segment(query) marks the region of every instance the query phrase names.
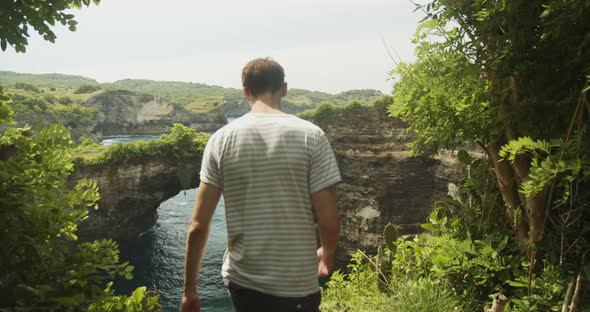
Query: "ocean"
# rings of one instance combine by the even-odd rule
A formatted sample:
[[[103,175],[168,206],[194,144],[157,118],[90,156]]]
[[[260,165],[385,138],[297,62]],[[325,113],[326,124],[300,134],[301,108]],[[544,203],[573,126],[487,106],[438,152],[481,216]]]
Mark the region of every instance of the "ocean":
[[[159,217],[155,226],[146,232],[136,241],[121,244],[121,261],[128,261],[135,266],[132,280],[127,280],[120,278],[115,281],[115,288],[119,294],[128,294],[137,287],[146,286],[148,290],[156,291],[159,295],[160,302],[165,312],[178,311],[182,294],[185,244],[185,240],[189,222],[192,212],[196,193],[196,189],[184,191],[162,203],[158,210]],[[223,255],[227,246],[226,227],[224,211],[224,203],[222,197],[213,217],[210,236],[200,271],[198,287],[201,301],[201,311],[206,312],[223,312],[232,311],[231,302],[222,281],[221,274],[221,268]],[[136,140],[146,140],[157,139],[159,136],[122,136],[109,138],[104,144],[124,143]]]

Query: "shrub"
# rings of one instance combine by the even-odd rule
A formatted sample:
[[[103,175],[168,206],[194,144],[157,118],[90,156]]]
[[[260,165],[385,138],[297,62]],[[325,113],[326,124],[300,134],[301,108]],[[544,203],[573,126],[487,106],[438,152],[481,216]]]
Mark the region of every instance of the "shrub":
[[[118,274],[130,279],[133,268],[127,262],[120,263],[117,243],[111,240],[77,243],[76,231],[79,223],[88,216],[88,209],[97,209],[96,203],[99,197],[97,183],[85,179],[81,180],[72,189],[68,187],[67,178],[73,169],[71,150],[72,144],[68,130],[60,125],[51,125],[41,129],[7,128],[0,138],[0,151],[13,151],[2,155],[0,162],[0,200],[2,208],[0,212],[0,240],[4,246],[0,250],[0,310],[13,311],[74,311],[83,310],[93,302],[118,301],[122,303],[115,311],[140,311],[128,307],[124,298],[116,298],[109,289],[103,290],[104,284]],[[158,311],[157,303],[151,298],[146,311]]]
[[[81,85],[72,93],[77,94],[82,94],[91,93],[97,91],[101,89],[101,87],[97,85]]]
[[[40,93],[41,91],[35,86],[30,84],[18,82],[16,83],[15,84],[15,88],[18,89],[22,89],[26,91],[30,91],[36,93]]]
[[[375,273],[375,259],[367,257],[361,251],[352,255],[352,261],[348,266],[350,273],[346,274],[336,271],[327,284],[327,289],[323,291],[321,310],[330,312],[353,311],[387,312],[392,311],[415,312],[438,312],[463,311],[457,297],[449,286],[437,280],[434,280],[427,276],[413,279],[405,277],[401,277],[392,280],[388,287],[390,292],[386,293],[379,290],[377,277]]]
[[[65,96],[58,98],[58,102],[64,105],[68,105],[73,103],[73,100],[70,98],[66,96]]]
[[[188,127],[178,124],[174,124],[170,133],[161,135],[160,139],[147,142],[143,141],[139,141],[123,144],[115,144],[105,148],[104,151],[95,157],[89,158],[79,157],[75,159],[76,166],[92,166],[111,165],[123,163],[145,162],[146,160],[153,159],[165,160],[174,163],[179,163],[184,162],[190,159],[197,159],[202,153],[210,135],[204,133],[200,133]],[[81,151],[80,146],[76,152]]]

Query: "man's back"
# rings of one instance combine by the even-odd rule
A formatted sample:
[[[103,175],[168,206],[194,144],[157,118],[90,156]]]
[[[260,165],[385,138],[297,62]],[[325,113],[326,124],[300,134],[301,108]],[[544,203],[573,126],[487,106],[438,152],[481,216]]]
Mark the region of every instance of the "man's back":
[[[321,298],[317,277],[327,276],[331,272],[340,228],[335,196],[332,185],[340,181],[340,175],[334,155],[322,130],[313,124],[280,111],[281,99],[287,95],[287,84],[282,66],[270,58],[259,58],[249,62],[242,70],[243,95],[250,104],[250,112],[212,135],[203,154],[199,187],[187,235],[183,297],[179,311],[199,311],[200,304],[196,286],[200,267],[214,211],[220,198],[224,193],[228,235],[228,246],[222,272],[236,312],[295,311],[318,311]],[[316,251],[316,237],[311,210],[312,202],[317,216],[321,245]]]
[[[215,133],[208,144],[204,156],[200,180],[223,189],[228,231],[228,251],[225,257],[222,273],[224,277],[241,286],[278,296],[291,297],[301,297],[318,291],[317,272],[316,236],[311,209],[310,195],[341,180],[333,153],[321,129],[310,123],[291,115],[283,114],[248,113]]]

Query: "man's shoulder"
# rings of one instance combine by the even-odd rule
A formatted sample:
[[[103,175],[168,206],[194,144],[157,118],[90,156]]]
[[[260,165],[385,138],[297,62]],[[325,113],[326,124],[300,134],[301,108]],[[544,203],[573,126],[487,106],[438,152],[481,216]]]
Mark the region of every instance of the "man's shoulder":
[[[317,132],[322,133],[323,131],[320,127],[309,121],[294,115],[290,115],[291,117],[290,121],[295,125],[307,130],[314,132]]]

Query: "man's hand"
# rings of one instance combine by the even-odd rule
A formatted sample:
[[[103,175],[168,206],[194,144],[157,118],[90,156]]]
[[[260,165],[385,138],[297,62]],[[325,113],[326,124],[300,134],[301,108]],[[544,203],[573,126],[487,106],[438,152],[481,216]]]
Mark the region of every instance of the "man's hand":
[[[179,311],[182,312],[200,312],[200,300],[198,295],[195,291],[195,293],[188,293],[183,294],[183,296],[180,307]]]
[[[334,255],[332,254],[328,254],[328,253],[324,251],[323,247],[321,247],[317,249],[318,262],[318,267],[317,276],[319,277],[323,277],[327,276],[332,272],[333,268],[333,261]]]

